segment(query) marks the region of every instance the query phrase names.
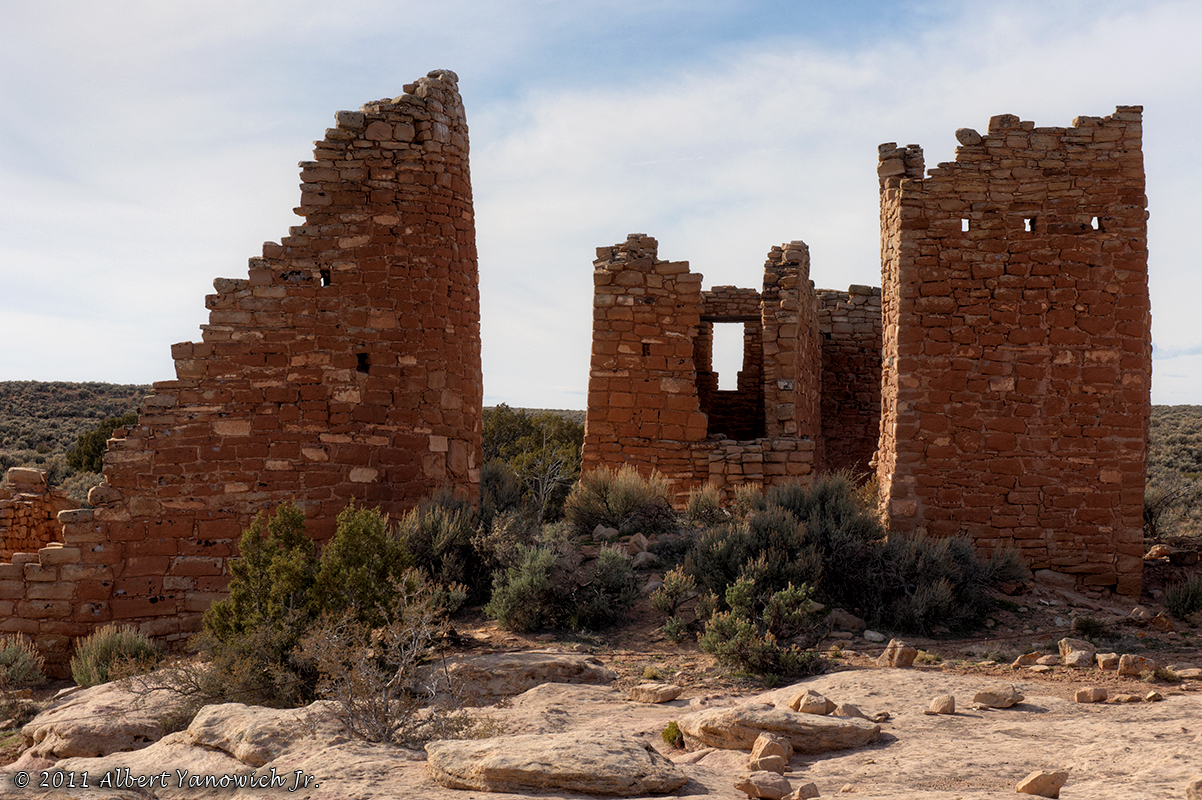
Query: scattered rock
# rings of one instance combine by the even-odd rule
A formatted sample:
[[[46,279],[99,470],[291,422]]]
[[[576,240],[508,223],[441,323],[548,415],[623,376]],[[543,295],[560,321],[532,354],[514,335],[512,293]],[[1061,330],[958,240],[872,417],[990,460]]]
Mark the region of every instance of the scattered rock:
[[[993,708],[1008,708],[1022,701],[1024,697],[1012,683],[997,682],[979,691],[974,695],[973,703],[981,706]]]
[[[1142,622],[1146,622],[1153,618],[1154,614],[1151,610],[1141,605],[1136,605],[1129,614],[1128,617],[1133,620]]]
[[[795,694],[786,704],[791,710],[806,714],[827,715],[835,710],[836,704],[822,695],[812,690],[807,689]]]
[[[1143,698],[1145,702],[1156,702],[1161,701],[1165,698],[1158,692],[1154,690],[1147,693]]]
[[[594,540],[600,540],[611,541],[620,535],[618,530],[614,528],[606,526],[600,523],[593,530],[592,535]]]
[[[820,797],[816,784],[811,782],[798,787],[791,793],[785,797],[785,800],[809,800]]]
[[[1010,665],[1014,669],[1018,669],[1025,666],[1030,666],[1036,664],[1041,656],[1039,652],[1030,652],[1020,656]]]
[[[628,699],[637,702],[658,704],[676,699],[683,692],[682,687],[673,684],[651,682],[639,684],[628,689],[627,694]]]
[[[1046,674],[1054,672],[1054,667],[1046,664],[1037,664],[1027,668],[1032,672],[1039,674]]]
[[[749,768],[754,771],[770,771],[783,774],[787,770],[789,762],[793,754],[792,744],[785,738],[767,733],[761,733],[753,745],[749,761]]]
[[[946,694],[933,698],[928,708],[924,713],[930,715],[949,715],[955,713],[955,700],[954,695]]]
[[[1155,661],[1144,656],[1133,654],[1124,654],[1119,658],[1118,669],[1118,674],[1128,676],[1140,676],[1143,672],[1156,669],[1157,665]]]
[[[1049,667],[1058,665],[1062,662],[1060,656],[1055,654],[1050,654],[1039,657],[1036,661],[1036,664]]]
[[[1178,677],[1183,679],[1194,680],[1202,679],[1202,668],[1189,667],[1176,670]]]
[[[1164,544],[1157,544],[1152,546],[1144,556],[1144,560],[1167,559],[1174,548]]]
[[[659,558],[654,554],[648,551],[642,551],[635,554],[631,560],[631,565],[634,570],[653,567],[659,563]]]
[[[877,643],[884,642],[886,638],[884,634],[871,630],[865,630],[862,635],[865,640]]]
[[[1158,612],[1149,622],[1149,626],[1167,632],[1173,632],[1177,629],[1174,624],[1164,612]]]
[[[791,787],[787,779],[775,772],[767,771],[757,771],[741,777],[734,787],[738,790],[745,792],[749,798],[765,798],[769,800],[781,800],[791,792]]]
[[[834,608],[827,618],[834,630],[841,631],[861,632],[866,630],[866,622],[862,619],[840,608]]]
[[[446,669],[452,682],[469,690],[471,704],[485,705],[519,694],[540,685],[550,683],[607,684],[618,676],[593,656],[555,652],[520,652],[490,654],[459,659],[448,659]],[[425,668],[419,676],[419,681],[424,685],[434,685],[440,692],[447,687],[442,663]]]
[[[1108,698],[1108,702],[1117,704],[1130,703],[1137,703],[1143,701],[1143,697],[1137,694],[1123,693],[1110,695]]]
[[[852,718],[869,719],[869,717],[860,710],[856,705],[848,703],[842,703],[837,705],[831,713],[831,716]]]
[[[627,554],[632,556],[638,553],[647,552],[649,545],[647,538],[641,533],[635,533],[628,541],[626,546]]]
[[[1041,796],[1048,798],[1059,798],[1059,792],[1067,780],[1069,773],[1065,771],[1048,772],[1034,771],[1018,784],[1015,792]]]
[[[1117,653],[1105,653],[1107,654],[1097,653],[1095,658],[1098,668],[1105,671],[1113,671],[1118,669],[1120,657]]]
[[[433,742],[426,746],[428,772],[435,782],[449,788],[497,792],[523,793],[529,790],[554,789],[581,793],[628,797],[670,793],[688,780],[679,767],[645,743],[628,735],[594,731],[574,731],[569,733],[505,736],[479,740],[453,740]]]
[[[796,753],[814,754],[863,746],[876,740],[880,732],[879,725],[863,720],[803,714],[758,703],[747,703],[736,706],[710,709],[686,715],[677,722],[688,744],[749,751],[758,736],[764,732],[776,734],[788,740]]]
[[[1058,644],[1060,657],[1066,666],[1077,668],[1088,668],[1093,666],[1096,653],[1096,647],[1087,641],[1073,638],[1065,638],[1060,640]]]
[[[1106,689],[1101,687],[1086,687],[1077,690],[1075,694],[1075,701],[1078,703],[1096,703],[1103,702],[1107,699],[1108,693]]]
[[[917,654],[917,649],[900,639],[891,639],[885,650],[876,660],[877,666],[884,667],[904,668],[911,667]]]

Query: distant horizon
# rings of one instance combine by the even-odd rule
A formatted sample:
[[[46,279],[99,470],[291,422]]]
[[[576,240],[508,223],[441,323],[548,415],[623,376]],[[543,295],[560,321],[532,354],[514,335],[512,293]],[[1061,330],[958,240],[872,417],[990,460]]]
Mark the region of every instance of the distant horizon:
[[[299,170],[337,111],[401,93],[404,85],[437,68],[456,71],[470,129],[486,402],[565,407],[587,403],[594,252],[638,232],[657,238],[661,258],[688,262],[705,284],[759,288],[765,253],[785,241],[807,242],[815,286],[843,291],[851,284],[880,285],[877,147],[882,141],[922,145],[929,168],[954,157],[958,127],[985,131],[992,116],[1009,113],[1040,126],[1068,126],[1076,116],[1107,116],[1119,105],[1142,105],[1153,349],[1152,400],[1159,405],[1202,405],[1202,331],[1195,308],[1202,293],[1202,251],[1193,242],[1200,168],[1188,131],[1202,129],[1202,3],[1108,0],[1002,0],[986,5],[944,0],[872,0],[838,4],[807,0],[575,0],[447,0],[441,4],[356,0],[335,8],[317,0],[212,0],[205,4],[46,0],[7,7],[0,35],[0,179],[6,190],[0,197],[0,378],[150,384],[172,378],[171,344],[199,340],[214,277],[246,277],[248,260],[299,223]],[[738,344],[714,348],[720,381],[739,368]]]

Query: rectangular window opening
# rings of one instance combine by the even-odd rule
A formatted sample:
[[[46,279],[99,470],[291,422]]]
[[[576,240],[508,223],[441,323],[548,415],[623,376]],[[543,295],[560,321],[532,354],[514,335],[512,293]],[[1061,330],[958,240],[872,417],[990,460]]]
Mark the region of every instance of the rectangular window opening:
[[[970,229],[970,220],[966,218],[961,218],[961,232],[968,232]]]
[[[370,354],[363,352],[356,354],[357,361],[357,365],[356,369],[358,373],[368,374],[370,370]]]
[[[713,325],[712,367],[718,378],[718,390],[723,391],[736,391],[738,387],[738,374],[744,364],[744,325],[740,323],[723,323]]]
[[[321,280],[321,284],[323,287],[327,287],[331,285],[331,271],[328,269],[321,269],[320,272]]]
[[[1102,232],[1104,230],[1102,224],[1101,219],[1095,215],[1091,220],[1091,228],[1096,231]]]
[[[1024,219],[1024,231],[1030,233],[1034,233],[1036,229],[1036,217],[1028,217]]]
[[[650,343],[644,342],[642,344],[642,355],[645,357],[651,355],[651,347]]]

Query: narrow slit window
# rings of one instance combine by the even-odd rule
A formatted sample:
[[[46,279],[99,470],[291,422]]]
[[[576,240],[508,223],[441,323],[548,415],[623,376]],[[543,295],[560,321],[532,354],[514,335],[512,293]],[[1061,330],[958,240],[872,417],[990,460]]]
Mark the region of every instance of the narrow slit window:
[[[642,344],[642,355],[645,357],[651,355],[651,347],[650,343],[644,342]]]
[[[1034,233],[1036,229],[1036,217],[1028,217],[1024,219],[1024,231],[1030,233]]]
[[[357,362],[357,372],[365,374],[368,374],[370,370],[370,355],[364,352],[356,354]]]
[[[963,218],[960,220],[961,224],[961,232],[968,232],[970,229],[970,220],[967,218]]]
[[[331,285],[331,272],[328,268],[320,270],[321,284],[323,287],[327,287]]]
[[[1091,226],[1092,230],[1097,231],[1103,231],[1102,223],[1099,217],[1095,216],[1091,220]]]

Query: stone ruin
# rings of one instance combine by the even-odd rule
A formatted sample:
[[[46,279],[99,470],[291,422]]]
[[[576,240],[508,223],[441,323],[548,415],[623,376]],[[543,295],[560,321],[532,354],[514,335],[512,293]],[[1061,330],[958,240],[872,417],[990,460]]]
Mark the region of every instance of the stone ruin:
[[[300,226],[250,260],[248,278],[215,280],[202,340],[172,346],[177,379],[156,383],[140,409],[138,425],[115,432],[104,458],[104,482],[88,496],[95,509],[61,511],[58,536],[2,528],[5,563],[0,563],[0,631],[27,633],[60,672],[73,640],[108,622],[124,622],[171,643],[198,631],[204,610],[225,592],[237,539],[257,513],[294,499],[306,512],[309,531],[320,541],[332,535],[337,514],[352,500],[398,515],[441,487],[475,495],[481,456],[482,396],[477,266],[466,122],[454,72],[436,71],[405,87],[405,94],[341,113],[301,170]]]
[[[1081,591],[1139,596],[1142,571],[1142,510],[1150,403],[1151,347],[1141,106],[1121,106],[1108,118],[1078,117],[1071,128],[1038,128],[1011,115],[994,116],[986,136],[961,128],[956,158],[925,173],[921,147],[880,146],[882,290],[854,286],[846,293],[812,289],[807,246],[797,240],[771,250],[761,291],[718,286],[707,292],[685,262],[661,261],[655,240],[639,233],[600,251],[594,265],[594,322],[584,454],[585,469],[632,464],[668,477],[680,503],[703,484],[715,485],[727,497],[741,482],[767,487],[791,480],[810,481],[817,470],[876,471],[886,527],[897,534],[969,535],[983,553],[1013,544],[1031,567],[1074,575]],[[711,363],[712,325],[729,322],[744,324],[744,359],[736,391],[718,391]]]
[[[584,469],[631,464],[667,476],[680,502],[707,483],[729,498],[741,483],[768,487],[836,469],[876,473],[889,530],[898,534],[969,535],[984,552],[1013,543],[1032,567],[1073,574],[1084,591],[1139,595],[1142,565],[1142,505],[1152,371],[1140,107],[1120,107],[1107,118],[1077,118],[1072,128],[1040,128],[1009,115],[994,117],[985,136],[962,128],[956,161],[925,171],[920,147],[882,145],[880,152],[882,289],[854,285],[846,292],[813,289],[807,245],[796,240],[770,250],[760,290],[721,286],[705,291],[687,263],[660,260],[656,240],[639,233],[597,253]],[[201,341],[173,345],[177,379],[155,383],[134,426],[114,432],[90,509],[74,509],[25,469],[0,496],[0,632],[28,633],[61,673],[73,639],[116,620],[171,643],[198,631],[204,610],[225,592],[238,536],[256,514],[295,499],[319,542],[332,535],[337,515],[351,499],[398,515],[441,487],[475,495],[481,456],[481,377],[478,285],[466,122],[454,72],[436,71],[405,88],[405,94],[341,113],[302,169],[301,224],[250,262],[248,279],[217,279]],[[745,357],[735,390],[720,390],[712,364],[713,325],[742,324]]]
[[[876,433],[872,426],[879,414],[880,291],[855,285],[846,293],[815,290],[809,278],[809,248],[800,240],[772,248],[764,267],[763,291],[721,285],[702,292],[700,275],[689,271],[688,263],[659,260],[656,240],[642,234],[631,234],[625,243],[599,249],[594,264],[594,327],[583,460],[583,470],[631,464],[645,470],[656,469],[670,481],[679,504],[703,484],[714,485],[726,501],[742,483],[770,486],[804,479],[818,470],[843,468],[865,471],[875,447]],[[735,390],[721,390],[711,362],[714,324],[742,324],[745,354]]]

